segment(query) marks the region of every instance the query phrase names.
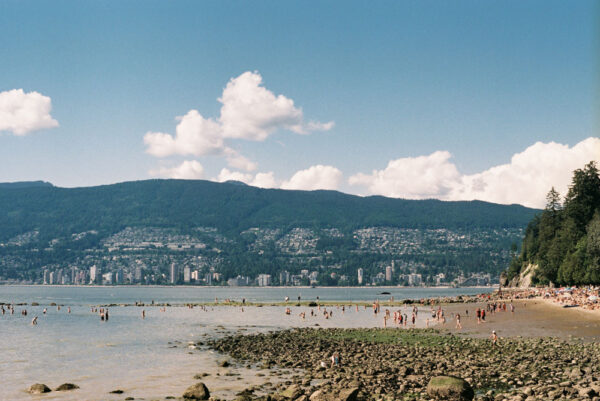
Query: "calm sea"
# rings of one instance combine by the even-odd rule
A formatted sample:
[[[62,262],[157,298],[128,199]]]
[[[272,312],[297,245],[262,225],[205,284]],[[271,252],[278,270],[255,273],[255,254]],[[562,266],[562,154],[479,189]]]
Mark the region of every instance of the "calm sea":
[[[260,380],[252,370],[237,369],[238,376],[225,376],[224,368],[217,368],[217,360],[222,357],[204,349],[195,349],[189,344],[240,330],[247,332],[319,325],[323,327],[376,327],[382,325],[381,318],[373,315],[369,309],[347,309],[343,314],[340,308],[333,308],[333,318],[325,319],[322,312],[310,318],[310,307],[292,307],[292,315],[285,315],[282,307],[245,308],[224,306],[207,308],[168,307],[164,313],[157,307],[111,307],[109,321],[101,322],[97,313],[91,313],[91,305],[110,304],[129,304],[137,301],[176,304],[221,301],[227,299],[270,302],[283,300],[287,295],[292,301],[300,297],[304,300],[358,301],[417,298],[476,294],[490,292],[492,288],[409,288],[255,288],[157,287],[66,287],[44,286],[0,286],[0,303],[36,303],[40,306],[15,306],[15,313],[0,315],[0,378],[0,400],[121,400],[125,397],[145,398],[181,395],[187,386],[194,383],[193,374],[205,372],[212,374],[204,380],[216,396],[227,397]],[[44,383],[53,388],[65,382],[75,383],[82,388],[73,392],[53,392],[43,396],[31,396],[25,391],[32,383]],[[425,313],[419,315],[417,325],[424,325]],[[125,390],[123,395],[108,394],[115,389]],[[38,326],[31,326],[31,319],[38,315]],[[305,321],[297,315],[302,311],[308,312]],[[53,303],[64,305],[60,310],[48,304]],[[22,309],[27,309],[28,317],[21,316]],[[381,295],[381,291],[389,291],[391,295]],[[146,314],[145,320],[141,318],[142,309]],[[410,311],[407,306],[404,310],[410,317]]]

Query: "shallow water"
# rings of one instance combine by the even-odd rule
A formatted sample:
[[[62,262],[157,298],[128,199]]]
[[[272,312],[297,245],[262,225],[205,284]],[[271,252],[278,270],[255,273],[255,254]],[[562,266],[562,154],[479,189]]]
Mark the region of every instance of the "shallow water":
[[[212,302],[216,298],[245,299],[252,302],[282,301],[286,295],[295,300],[299,295],[304,299],[363,301],[388,298],[403,299],[487,292],[492,289],[386,289],[392,295],[378,295],[383,289],[316,288],[234,288],[142,287],[54,287],[0,286],[0,302],[39,302],[39,306],[15,306],[15,314],[0,315],[0,376],[3,384],[0,388],[0,400],[120,400],[128,396],[139,398],[178,396],[194,381],[193,374],[205,372],[212,374],[203,380],[216,395],[227,397],[251,384],[262,381],[253,370],[238,368],[232,369],[238,376],[224,376],[229,369],[217,368],[217,360],[223,357],[205,349],[190,349],[188,342],[196,342],[241,330],[250,332],[318,325],[322,327],[382,327],[382,317],[373,315],[371,309],[331,308],[333,316],[328,320],[315,307],[316,317],[311,317],[309,307],[291,307],[293,313],[286,315],[282,307],[239,307],[221,306],[210,308],[167,307],[164,313],[157,307],[111,307],[109,321],[101,322],[98,315],[91,312],[90,305],[132,303],[136,301],[178,304],[197,302]],[[54,392],[41,396],[31,396],[24,391],[33,383],[45,383],[53,389],[65,381],[80,385],[80,390],[62,393]],[[417,326],[424,326],[427,313],[418,316]],[[120,396],[107,394],[116,388],[126,392]],[[30,322],[34,316],[38,316],[38,326],[32,326]],[[20,311],[26,307],[29,316],[21,316]],[[307,318],[303,321],[298,314],[306,311]],[[59,312],[52,302],[64,305]],[[410,307],[402,310],[410,317]],[[142,309],[146,311],[146,319],[141,318]]]

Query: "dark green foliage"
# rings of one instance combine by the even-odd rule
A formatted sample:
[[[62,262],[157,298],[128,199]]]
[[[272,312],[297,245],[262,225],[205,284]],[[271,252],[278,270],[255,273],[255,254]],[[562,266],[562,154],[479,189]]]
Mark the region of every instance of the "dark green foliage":
[[[0,188],[0,241],[31,230],[39,230],[41,241],[90,230],[98,230],[101,235],[111,234],[130,226],[175,227],[181,229],[203,226],[215,227],[225,233],[236,234],[250,227],[270,227],[281,228],[298,227],[317,228],[336,227],[344,230],[372,226],[384,226],[410,228],[501,228],[522,227],[534,214],[535,210],[516,205],[506,206],[477,201],[463,202],[446,202],[435,200],[408,200],[379,197],[359,197],[332,191],[287,191],[204,181],[172,180],[149,180],[103,186],[82,188],[33,187],[7,190]],[[321,243],[322,248],[333,244]]]
[[[600,232],[600,174],[594,162],[590,162],[582,169],[575,170],[564,204],[561,205],[558,194],[553,187],[547,196],[547,205],[541,215],[534,218],[528,225],[522,247],[521,255],[512,262],[507,272],[509,280],[517,274],[522,266],[531,263],[538,264],[539,268],[535,277],[540,284],[554,283],[564,285],[600,284],[600,248],[599,244]]]
[[[35,238],[17,246],[0,246],[0,260],[7,261],[0,270],[0,276],[17,279],[36,280],[42,266],[76,264],[89,254],[101,260],[104,239],[127,228],[157,227],[170,229],[199,238],[210,246],[205,250],[191,250],[181,254],[220,257],[219,270],[226,279],[241,274],[253,277],[262,273],[271,274],[277,283],[279,271],[286,270],[296,275],[301,269],[317,269],[318,265],[337,266],[334,279],[327,270],[319,279],[333,286],[341,275],[348,275],[349,285],[356,284],[356,270],[363,267],[368,278],[381,270],[381,264],[396,258],[398,263],[416,262],[422,265],[420,273],[431,275],[439,273],[486,272],[496,275],[505,266],[505,252],[512,248],[513,237],[484,238],[477,247],[463,248],[447,244],[444,250],[413,255],[394,255],[371,252],[359,253],[351,231],[361,228],[382,226],[409,229],[445,229],[469,233],[485,230],[520,229],[536,214],[535,210],[516,205],[507,206],[478,201],[466,202],[446,202],[435,200],[408,200],[379,197],[359,197],[332,191],[289,191],[257,188],[237,183],[217,183],[206,181],[174,180],[148,180],[95,187],[67,189],[40,185],[5,188],[0,187],[0,244],[28,232],[38,232]],[[249,250],[256,236],[240,233],[252,227],[278,228],[283,234],[296,227],[308,228],[320,234],[315,248],[323,260],[301,261],[281,253],[272,241],[261,245],[261,254]],[[169,261],[160,257],[168,251],[148,248],[138,253],[145,257],[154,256],[150,263],[160,272],[168,273]],[[228,241],[219,242],[198,232],[196,227],[215,227]],[[322,229],[339,229],[339,235],[329,237]],[[88,233],[75,241],[73,234]],[[434,249],[434,244],[424,243],[428,250]],[[104,268],[103,262],[98,261],[99,268]],[[212,252],[217,247],[220,253]]]

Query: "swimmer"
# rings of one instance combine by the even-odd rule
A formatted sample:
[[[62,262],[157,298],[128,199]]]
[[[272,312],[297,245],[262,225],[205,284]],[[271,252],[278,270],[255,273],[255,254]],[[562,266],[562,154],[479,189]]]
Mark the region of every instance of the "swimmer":
[[[145,311],[146,310],[142,310],[142,315],[141,313],[142,319],[145,319],[145,314],[146,316]]]
[[[36,324],[37,326],[37,322],[38,318],[36,315],[32,320],[31,324],[35,326]]]

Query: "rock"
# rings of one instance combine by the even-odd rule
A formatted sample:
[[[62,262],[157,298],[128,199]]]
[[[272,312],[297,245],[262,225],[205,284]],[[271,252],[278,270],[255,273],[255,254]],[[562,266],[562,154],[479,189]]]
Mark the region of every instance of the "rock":
[[[351,388],[340,391],[339,395],[338,395],[337,399],[341,401],[355,401],[357,400],[357,396],[359,392],[359,388],[357,387],[353,387],[355,388]]]
[[[327,398],[324,393],[323,390],[318,390],[314,392],[313,392],[309,398],[310,401],[326,401],[327,399]]]
[[[287,389],[280,393],[280,395],[293,400],[300,397],[303,393],[302,389],[296,384],[290,385]]]
[[[33,384],[29,389],[28,392],[32,394],[41,394],[51,392],[50,388],[44,384],[36,383],[37,384]]]
[[[437,400],[460,401],[471,401],[474,397],[474,392],[471,386],[466,381],[461,378],[450,376],[438,376],[432,378],[427,386],[427,394],[431,397]]]
[[[200,382],[187,388],[182,397],[185,399],[198,400],[207,400],[211,397],[208,388],[203,384],[205,383]]]
[[[124,391],[120,389],[115,389],[117,390],[110,391],[110,394],[123,394],[124,392]]]
[[[221,367],[229,367],[230,365],[229,361],[228,360],[225,360],[218,362],[218,366]]]
[[[71,383],[63,383],[54,390],[57,391],[68,391],[72,390],[79,389],[79,386],[76,385]]]

